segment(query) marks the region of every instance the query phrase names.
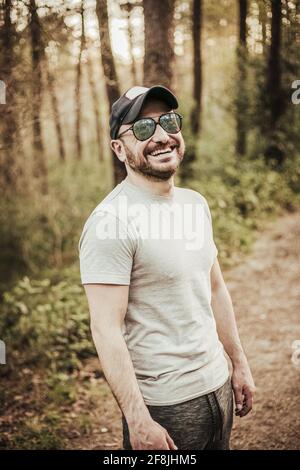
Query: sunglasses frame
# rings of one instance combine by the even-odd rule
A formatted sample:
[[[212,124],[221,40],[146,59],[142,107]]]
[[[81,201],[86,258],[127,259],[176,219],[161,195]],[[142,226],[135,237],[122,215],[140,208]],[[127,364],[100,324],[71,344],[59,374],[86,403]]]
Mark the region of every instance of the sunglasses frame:
[[[121,137],[122,135],[131,130],[132,130],[133,133],[136,139],[140,141],[145,141],[152,137],[155,133],[157,125],[160,125],[165,132],[172,135],[178,134],[181,130],[182,128],[182,124],[183,116],[176,112],[171,112],[167,113],[164,113],[160,115],[158,120],[156,122],[153,117],[148,117],[140,118],[134,121],[132,126],[124,131],[120,134],[119,134],[117,138]],[[155,126],[153,132],[150,136],[145,139],[139,139],[136,135],[134,129],[135,124],[144,119],[148,119],[154,122]],[[178,116],[180,120],[180,127],[178,131],[174,133],[171,133],[165,130],[163,126],[161,125],[160,121],[163,116],[164,116],[169,114],[174,114]]]

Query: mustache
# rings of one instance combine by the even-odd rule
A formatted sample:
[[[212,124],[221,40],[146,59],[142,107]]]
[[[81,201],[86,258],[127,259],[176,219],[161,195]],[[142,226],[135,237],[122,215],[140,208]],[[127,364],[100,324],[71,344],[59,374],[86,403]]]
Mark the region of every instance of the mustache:
[[[178,148],[181,146],[177,143],[169,143],[169,144],[153,146],[153,147],[145,149],[144,154],[144,156],[146,156],[151,153],[158,151],[158,152],[162,152],[171,147],[172,148]]]

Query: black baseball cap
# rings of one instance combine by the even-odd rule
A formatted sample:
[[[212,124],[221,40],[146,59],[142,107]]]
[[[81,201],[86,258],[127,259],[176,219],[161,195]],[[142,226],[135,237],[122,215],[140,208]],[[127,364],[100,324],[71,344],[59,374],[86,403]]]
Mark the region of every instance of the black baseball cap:
[[[161,100],[170,106],[170,109],[178,109],[178,101],[174,94],[167,88],[161,85],[157,85],[149,88],[145,87],[137,86],[131,88],[116,101],[113,103],[111,111],[109,123],[110,125],[110,135],[112,139],[116,139],[120,128],[122,124],[128,124],[132,122],[137,118],[146,99],[150,96]]]

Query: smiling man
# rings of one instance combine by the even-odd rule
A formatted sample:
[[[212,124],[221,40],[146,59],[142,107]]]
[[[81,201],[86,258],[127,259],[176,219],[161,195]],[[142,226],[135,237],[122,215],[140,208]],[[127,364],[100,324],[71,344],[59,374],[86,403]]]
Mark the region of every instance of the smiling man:
[[[111,146],[116,155],[126,166],[127,176],[93,211],[87,220],[79,242],[81,277],[89,303],[92,335],[106,378],[122,412],[124,449],[228,449],[233,417],[233,388],[236,415],[245,416],[252,408],[254,382],[238,334],[231,298],[225,285],[217,257],[218,251],[213,239],[211,215],[206,199],[199,192],[174,186],[174,175],[184,158],[185,145],[181,131],[183,118],[176,112],[179,103],[173,93],[161,85],[149,88],[135,87],[129,90],[113,104],[110,120]],[[233,371],[230,377],[224,349],[231,361]]]

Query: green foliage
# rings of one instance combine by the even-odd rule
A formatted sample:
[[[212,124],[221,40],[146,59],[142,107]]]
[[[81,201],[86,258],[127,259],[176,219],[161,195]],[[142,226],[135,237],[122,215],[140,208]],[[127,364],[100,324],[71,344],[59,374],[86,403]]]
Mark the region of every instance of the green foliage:
[[[281,79],[279,92],[277,98],[280,103],[281,113],[275,126],[271,117],[271,98],[269,90],[269,66],[270,45],[266,45],[266,53],[259,55],[252,54],[249,59],[249,66],[247,72],[248,87],[246,92],[249,105],[248,113],[249,119],[247,131],[250,136],[250,144],[249,153],[253,158],[257,158],[262,154],[271,167],[281,166],[281,161],[288,165],[290,160],[294,161],[300,151],[299,133],[300,129],[300,108],[292,103],[291,97],[292,93],[292,82],[299,77],[300,69],[300,57],[295,38],[298,24],[296,23],[288,26],[282,25],[282,42],[280,60]]]
[[[82,287],[68,279],[68,282],[62,281],[53,285],[49,279],[34,281],[25,276],[13,289],[4,293],[0,323],[0,336],[7,344],[7,356],[12,356],[23,363],[40,364],[51,372],[62,371],[71,371],[80,365],[80,360],[94,354],[94,349],[91,340],[88,309]],[[55,395],[69,395],[66,391],[60,389],[56,384],[52,384]]]
[[[24,424],[19,428],[17,433],[14,436],[13,441],[10,446],[12,449],[25,450],[52,450],[63,449],[64,445],[63,440],[59,435],[55,426],[53,429],[49,426],[46,426],[41,424],[37,424],[33,422],[33,423]]]
[[[97,164],[97,168],[91,166],[89,162],[82,162],[75,165],[67,164],[62,167],[53,166],[49,173],[49,192],[45,195],[41,194],[33,186],[31,189],[25,188],[16,194],[10,194],[8,198],[0,200],[0,237],[1,241],[0,260],[0,284],[6,288],[10,286],[23,275],[31,275],[39,279],[42,265],[45,269],[54,268],[59,269],[73,263],[79,257],[77,248],[81,229],[86,218],[91,210],[103,197],[110,187],[110,172],[108,164]]]
[[[87,435],[91,433],[92,431],[92,427],[91,418],[89,414],[82,414],[81,416],[80,414],[76,420],[76,426],[81,435]]]
[[[53,404],[58,405],[70,405],[75,402],[76,398],[75,386],[73,378],[69,375],[65,373],[60,372],[58,373],[52,373],[47,380],[47,384],[49,388],[48,400]],[[50,415],[50,419],[53,423],[56,419],[55,415]]]
[[[259,153],[264,144],[258,139],[252,143],[252,150],[256,156],[250,155],[238,159],[229,142],[218,140],[210,142],[204,133],[203,140],[199,143],[193,143],[197,157],[193,164],[189,181],[185,179],[178,183],[196,190],[207,198],[212,214],[215,240],[219,250],[219,256],[225,264],[230,264],[230,259],[235,252],[248,250],[254,240],[255,232],[262,228],[265,220],[282,209],[292,210],[299,206],[300,198],[300,154],[286,161],[280,172],[273,170],[265,162],[263,155]],[[225,135],[225,123],[224,128],[220,128],[221,136]],[[193,138],[186,134],[186,140]],[[184,159],[182,166],[186,165]],[[190,163],[188,165],[190,171]]]

